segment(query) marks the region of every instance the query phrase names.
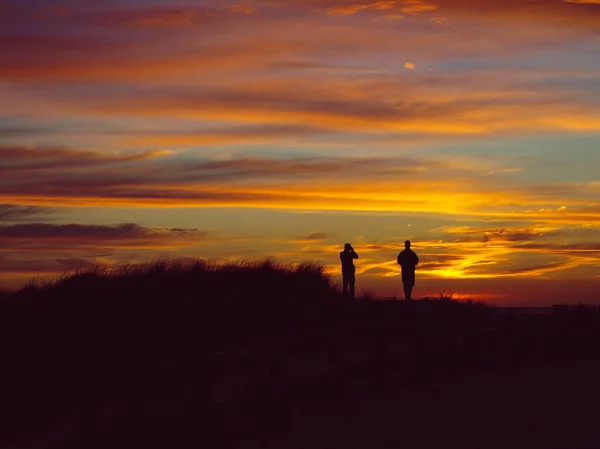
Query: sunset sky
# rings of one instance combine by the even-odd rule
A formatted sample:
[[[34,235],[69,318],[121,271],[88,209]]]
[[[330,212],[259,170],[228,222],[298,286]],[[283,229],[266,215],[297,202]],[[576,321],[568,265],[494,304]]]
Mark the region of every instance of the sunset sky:
[[[197,258],[224,261],[271,256],[285,262],[320,261],[340,282],[339,251],[350,241],[358,253],[356,290],[384,296],[403,296],[396,257],[408,238],[420,257],[415,297],[449,291],[508,305],[600,301],[600,0],[250,0],[242,2],[219,0],[0,0],[0,287],[20,287],[30,278],[103,263],[144,262],[158,257]]]

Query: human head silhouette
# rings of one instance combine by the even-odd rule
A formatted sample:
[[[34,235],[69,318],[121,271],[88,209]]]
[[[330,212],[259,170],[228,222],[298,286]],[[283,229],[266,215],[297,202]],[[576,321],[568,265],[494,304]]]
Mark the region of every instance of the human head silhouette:
[[[411,246],[411,242],[408,240],[406,240],[405,243],[405,247],[406,249],[410,249]]]
[[[352,245],[350,243],[346,243],[344,247],[345,252],[346,251],[348,251],[352,250]]]

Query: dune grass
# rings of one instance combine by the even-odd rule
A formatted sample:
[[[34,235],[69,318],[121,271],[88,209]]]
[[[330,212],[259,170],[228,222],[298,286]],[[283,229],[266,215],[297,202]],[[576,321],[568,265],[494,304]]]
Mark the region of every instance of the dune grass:
[[[101,434],[109,441],[102,447],[118,447],[122,433],[137,435],[165,422],[190,422],[187,437],[196,437],[198,421],[209,429],[223,427],[222,438],[230,438],[231,413],[243,420],[253,420],[259,410],[276,410],[287,397],[297,401],[317,401],[327,398],[332,388],[366,377],[382,382],[387,373],[406,372],[408,385],[425,385],[432,376],[451,376],[457,373],[574,357],[600,358],[600,333],[596,313],[582,313],[560,317],[503,317],[485,302],[444,294],[418,301],[382,301],[370,296],[352,300],[343,297],[321,265],[311,262],[291,266],[266,258],[218,265],[204,260],[182,262],[163,260],[138,265],[98,266],[91,269],[65,273],[51,281],[34,280],[21,290],[0,297],[0,349],[3,359],[3,381],[7,388],[2,400],[5,433],[0,434],[0,444],[57,424],[63,416],[81,423],[83,430],[72,430],[71,438],[86,447]]]
[[[33,278],[21,289],[15,292],[0,292],[0,303],[13,302],[24,303],[40,301],[65,303],[84,300],[108,303],[117,301],[123,304],[138,302],[149,304],[156,302],[166,304],[183,301],[209,307],[231,306],[242,307],[247,304],[257,307],[280,304],[294,304],[299,307],[317,304],[324,307],[331,303],[343,307],[353,303],[346,297],[342,305],[340,286],[334,283],[320,263],[309,261],[298,264],[282,263],[271,258],[263,259],[251,259],[220,264],[201,259],[183,261],[162,259],[140,264],[97,265],[93,268],[65,271],[51,279]],[[475,298],[459,298],[450,293],[441,293],[435,296],[423,298],[417,301],[423,305],[428,304],[432,307],[453,307],[492,308],[493,306]],[[358,302],[375,302],[383,300],[370,291],[356,298]]]

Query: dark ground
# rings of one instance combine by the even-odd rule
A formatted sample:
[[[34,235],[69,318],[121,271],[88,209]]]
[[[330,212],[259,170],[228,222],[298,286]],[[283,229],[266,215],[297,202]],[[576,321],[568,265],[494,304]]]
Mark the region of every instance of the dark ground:
[[[340,298],[315,266],[296,271],[261,265],[212,271],[204,267],[182,270],[147,268],[144,273],[76,278],[64,284],[26,291],[0,301],[0,353],[2,358],[0,447],[25,449],[124,448],[238,448],[242,449],[351,448],[600,448],[600,311],[596,308],[557,308],[549,315],[505,313],[477,304],[462,304],[446,300],[427,300],[409,304],[398,302],[351,301]],[[260,297],[242,296],[240,285],[262,288]],[[200,284],[202,292],[192,290]]]
[[[505,448],[556,447],[599,448],[598,423],[600,416],[600,364],[596,362],[572,362],[504,371],[480,373],[431,381],[427,386],[410,387],[394,385],[393,374],[389,379],[389,384],[372,393],[357,394],[351,391],[341,395],[337,401],[322,405],[313,404],[292,410],[271,430],[261,430],[258,435],[238,438],[232,447],[273,448],[323,448],[336,447],[359,448],[430,448],[451,447],[474,448]]]

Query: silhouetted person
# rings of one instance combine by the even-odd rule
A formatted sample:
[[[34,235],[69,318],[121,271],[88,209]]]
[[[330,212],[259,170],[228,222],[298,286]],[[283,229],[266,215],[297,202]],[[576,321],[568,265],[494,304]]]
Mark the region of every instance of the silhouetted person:
[[[342,266],[343,286],[343,295],[347,297],[348,289],[349,288],[351,297],[355,297],[355,268],[353,260],[359,258],[358,254],[354,250],[350,243],[346,243],[342,252],[340,252],[340,258]]]
[[[397,258],[397,263],[402,267],[402,280],[404,288],[405,298],[407,300],[412,300],[412,291],[415,284],[415,269],[419,262],[419,259],[417,255],[411,248],[411,243],[408,239],[405,243],[405,249],[401,252],[399,254]]]

